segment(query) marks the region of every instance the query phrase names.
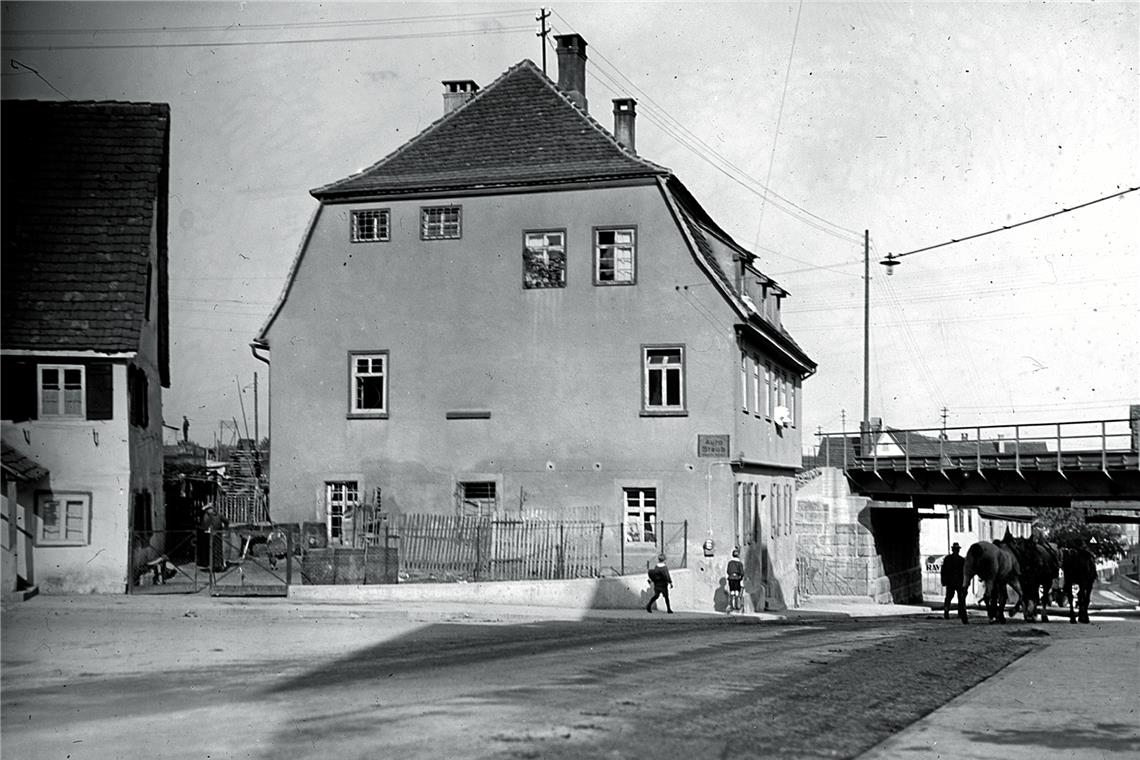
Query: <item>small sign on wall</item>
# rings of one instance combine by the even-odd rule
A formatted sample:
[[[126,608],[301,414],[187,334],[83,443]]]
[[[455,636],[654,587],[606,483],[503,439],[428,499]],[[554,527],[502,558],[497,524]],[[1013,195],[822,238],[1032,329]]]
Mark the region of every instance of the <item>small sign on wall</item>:
[[[728,458],[730,449],[728,434],[718,435],[711,435],[699,434],[697,445],[697,457],[705,457]]]

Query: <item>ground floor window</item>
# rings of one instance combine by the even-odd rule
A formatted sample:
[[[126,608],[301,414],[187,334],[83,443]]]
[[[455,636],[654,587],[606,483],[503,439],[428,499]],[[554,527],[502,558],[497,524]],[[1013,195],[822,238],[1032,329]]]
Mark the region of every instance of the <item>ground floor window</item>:
[[[457,483],[457,497],[459,513],[465,516],[490,517],[497,511],[497,485],[495,481],[465,481]]]
[[[353,511],[359,504],[359,487],[355,481],[346,481],[342,482],[326,482],[326,518],[327,536],[329,544],[339,544],[344,542],[344,524],[346,517],[350,517]]]
[[[90,529],[91,495],[87,493],[42,492],[37,494],[36,503],[36,545],[47,546],[78,546],[90,544]]]
[[[625,516],[625,543],[642,543],[657,544],[657,497],[656,488],[623,488]]]

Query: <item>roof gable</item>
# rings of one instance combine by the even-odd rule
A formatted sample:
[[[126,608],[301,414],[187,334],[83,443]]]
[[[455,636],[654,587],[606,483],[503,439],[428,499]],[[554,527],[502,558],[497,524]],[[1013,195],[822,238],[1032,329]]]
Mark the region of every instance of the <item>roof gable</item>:
[[[122,352],[137,351],[145,316],[153,229],[158,233],[158,269],[150,274],[159,281],[160,303],[165,304],[166,193],[170,114],[168,105],[147,103],[4,101],[2,105],[3,218],[2,237],[2,342],[4,349]],[[156,303],[161,326],[165,324],[163,312]]]
[[[443,116],[413,139],[372,166],[347,178],[310,191],[320,200],[419,191],[443,191],[473,188],[667,175],[669,171],[628,151],[591,117],[580,109],[529,60],[522,60],[458,108]]]

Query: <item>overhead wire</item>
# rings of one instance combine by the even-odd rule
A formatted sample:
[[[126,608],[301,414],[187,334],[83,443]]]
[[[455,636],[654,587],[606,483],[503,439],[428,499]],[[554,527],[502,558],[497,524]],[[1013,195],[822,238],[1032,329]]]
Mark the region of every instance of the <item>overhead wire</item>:
[[[10,51],[43,51],[88,50],[156,49],[177,48],[213,48],[258,46],[289,45],[332,42],[339,43],[384,40],[419,39],[516,33],[532,31],[530,26],[516,26],[491,29],[461,30],[347,37],[303,38],[279,40],[263,40],[163,43],[72,44],[62,45],[14,45],[4,47]]]
[[[784,109],[798,34],[803,5],[803,0],[799,1],[796,17],[781,96],[779,104],[769,160],[769,165],[765,183],[765,186],[770,185]],[[760,235],[766,203],[766,197],[762,194],[760,210],[757,223],[756,241],[757,245],[760,239]]]
[[[160,33],[164,34],[237,31],[333,28],[463,20],[507,16],[530,16],[531,10],[482,11],[467,13],[397,17],[381,19],[358,19],[335,21],[284,22],[268,24],[244,24],[240,22],[226,25],[194,26],[128,27],[49,29],[25,29],[6,27],[3,34],[18,34],[50,36],[116,34],[145,34]]]
[[[595,46],[592,58],[587,59],[587,66],[608,83],[603,85],[616,95],[628,95],[631,90],[640,95],[638,101],[646,118],[670,137],[734,181],[751,192],[763,198],[765,193],[769,194],[768,202],[790,216],[818,230],[850,242],[857,242],[861,239],[858,232],[830,221],[789,200],[737,166],[685,126],[626,76],[600,51]],[[574,26],[555,10],[555,15],[570,28]],[[617,78],[625,81],[628,86],[622,86]],[[606,66],[599,65],[598,60],[602,61]]]
[[[1090,206],[1098,203],[1126,195],[1140,189],[1140,187],[1133,187],[1128,189],[1054,212],[1013,224],[1006,225],[983,232],[949,240],[945,242],[920,248],[897,254],[889,253],[888,258],[896,259],[924,252],[1008,230],[1054,217]]]

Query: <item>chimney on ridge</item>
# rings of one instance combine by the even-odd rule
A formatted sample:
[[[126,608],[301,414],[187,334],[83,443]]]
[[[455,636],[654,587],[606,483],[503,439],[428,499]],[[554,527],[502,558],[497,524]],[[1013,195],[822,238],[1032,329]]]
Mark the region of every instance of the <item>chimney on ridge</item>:
[[[558,65],[558,85],[583,111],[587,111],[587,104],[585,90],[586,41],[578,34],[555,35],[557,45]]]
[[[444,80],[444,114],[449,113],[470,100],[479,90],[477,83],[471,80]]]
[[[635,100],[630,98],[613,99],[614,112],[614,136],[624,147],[632,153],[636,153],[635,146]]]

